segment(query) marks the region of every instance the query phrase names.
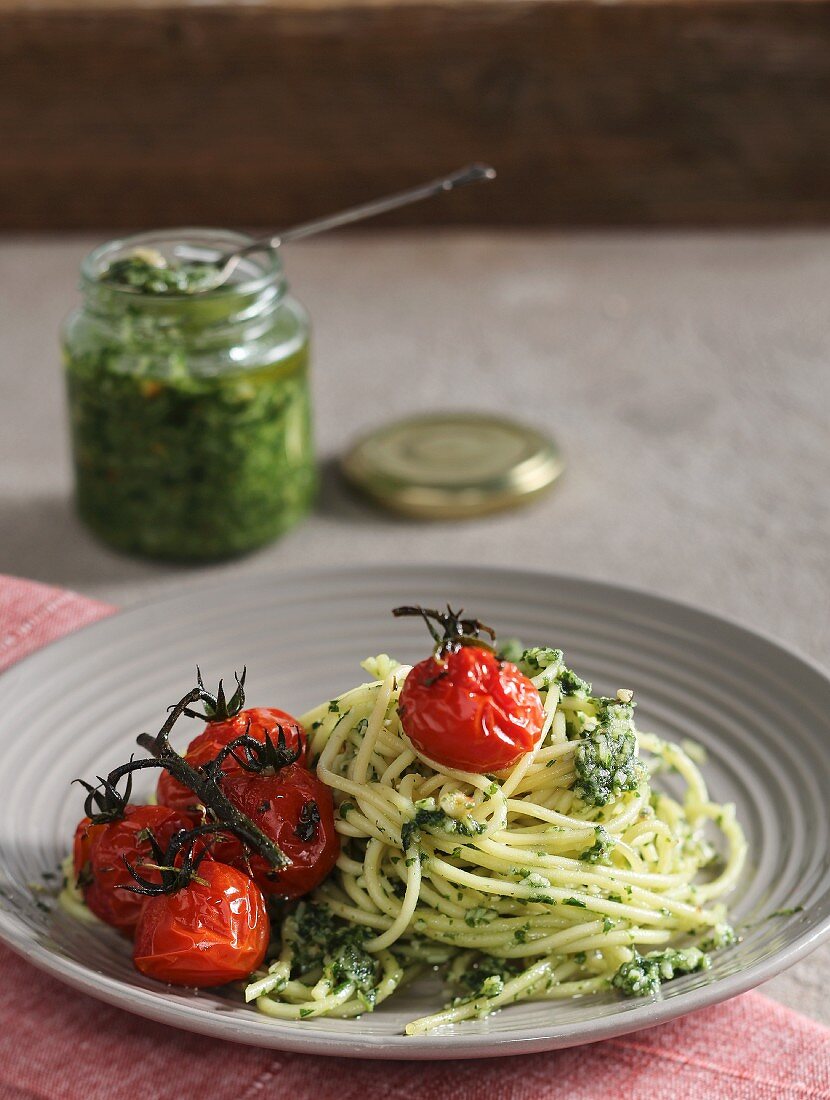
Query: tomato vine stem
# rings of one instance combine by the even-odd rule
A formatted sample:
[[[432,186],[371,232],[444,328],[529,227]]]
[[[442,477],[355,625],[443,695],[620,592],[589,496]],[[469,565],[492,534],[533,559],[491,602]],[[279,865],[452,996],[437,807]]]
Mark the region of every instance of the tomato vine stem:
[[[147,767],[160,767],[193,792],[210,813],[217,823],[229,829],[247,845],[264,857],[274,869],[284,869],[291,865],[291,861],[273,840],[268,837],[252,820],[233,805],[224,794],[218,782],[221,772],[211,768],[194,768],[171,747],[169,737],[177,721],[195,702],[204,701],[207,694],[201,685],[192,689],[173,706],[165,722],[155,737],[147,733],[140,734],[136,742],[151,754],[152,759],[131,760],[108,773],[107,783],[114,787],[123,776]]]

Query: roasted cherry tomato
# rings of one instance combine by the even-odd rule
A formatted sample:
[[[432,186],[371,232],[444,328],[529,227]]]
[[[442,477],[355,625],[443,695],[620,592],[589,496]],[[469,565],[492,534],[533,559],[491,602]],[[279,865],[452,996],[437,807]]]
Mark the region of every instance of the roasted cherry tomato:
[[[123,887],[133,885],[133,879],[125,865],[125,858],[134,866],[141,866],[144,861],[154,861],[149,840],[140,834],[149,829],[161,847],[166,847],[174,833],[190,827],[191,823],[187,816],[167,807],[127,804],[121,819],[91,826],[87,817],[76,829],[75,848],[76,871],[88,908],[102,920],[128,934],[134,930],[145,898]],[[159,873],[142,867],[142,874],[160,881]],[[76,864],[80,856],[81,865]]]
[[[222,780],[222,789],[229,801],[251,819],[291,859],[291,866],[277,871],[259,854],[253,853],[246,859],[238,841],[217,842],[214,851],[215,858],[232,859],[235,865],[248,870],[265,894],[295,899],[314,889],[333,869],[339,854],[340,845],[334,822],[333,800],[330,789],[299,763],[290,763],[273,774],[234,774]]]
[[[415,665],[406,677],[399,699],[399,713],[404,731],[418,751],[441,766],[476,773],[495,772],[510,766],[535,746],[543,728],[544,714],[539,692],[527,677],[511,662],[499,659],[491,650],[475,644],[462,644],[457,648],[445,649]]]
[[[225,719],[210,721],[204,731],[191,741],[184,758],[192,767],[198,767],[214,759],[221,749],[240,736],[246,735],[263,744],[268,734],[276,744],[281,730],[288,750],[299,753],[298,760],[304,763],[306,758],[306,735],[300,723],[288,713],[275,708],[250,708]],[[166,772],[162,772],[158,782],[156,794],[159,804],[169,806],[198,818],[200,809],[198,800],[192,792]],[[226,775],[238,774],[242,770],[234,758],[230,756],[223,762],[222,769]],[[245,757],[241,749],[239,755]]]
[[[206,859],[199,864],[196,876],[174,893],[140,899],[143,906],[136,930],[133,954],[134,964],[140,972],[159,981],[195,987],[211,987],[246,978],[263,963],[270,936],[270,926],[262,892],[245,874],[224,864]]]
[[[105,823],[93,823],[89,817],[84,817],[76,827],[73,843],[73,866],[76,881],[80,883],[91,875],[91,853],[97,838],[106,827]]]

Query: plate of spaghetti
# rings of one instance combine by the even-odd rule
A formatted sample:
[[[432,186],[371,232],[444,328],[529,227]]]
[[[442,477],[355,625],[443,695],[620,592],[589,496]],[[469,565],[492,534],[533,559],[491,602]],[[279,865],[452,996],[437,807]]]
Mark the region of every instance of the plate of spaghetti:
[[[444,1058],[500,1055],[570,1046],[651,1026],[756,986],[815,947],[830,929],[828,725],[830,683],[823,672],[769,640],[700,611],[616,586],[528,572],[437,567],[359,569],[252,580],[223,589],[186,593],[115,616],[48,647],[4,675],[4,768],[0,783],[0,937],[58,979],[135,1013],[205,1034],[278,1049],[379,1058]]]

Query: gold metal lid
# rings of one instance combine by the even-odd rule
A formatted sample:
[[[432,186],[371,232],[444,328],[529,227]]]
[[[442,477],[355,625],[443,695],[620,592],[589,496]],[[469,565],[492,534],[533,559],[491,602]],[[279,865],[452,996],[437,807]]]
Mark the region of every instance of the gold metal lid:
[[[554,442],[534,429],[504,418],[481,414],[447,413],[423,415],[385,425],[359,440],[342,459],[342,468],[347,480],[382,506],[405,515],[423,518],[461,518],[488,513],[524,503],[550,488],[561,472],[564,464]]]

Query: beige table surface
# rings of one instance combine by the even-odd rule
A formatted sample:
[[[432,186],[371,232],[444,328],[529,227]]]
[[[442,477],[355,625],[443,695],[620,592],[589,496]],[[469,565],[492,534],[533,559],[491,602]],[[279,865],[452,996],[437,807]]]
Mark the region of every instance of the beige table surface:
[[[308,522],[278,544],[237,564],[186,570],[131,561],[97,546],[72,516],[64,409],[56,338],[61,319],[75,303],[78,261],[93,240],[74,238],[0,239],[0,571],[24,575],[125,605],[208,579],[230,584],[236,576],[332,563],[463,560],[547,568],[632,584],[700,605],[766,631],[830,666],[830,323],[830,233],[718,235],[421,233],[335,237],[294,247],[286,257],[292,282],[316,319],[315,387],[318,443],[327,471],[319,508]],[[446,406],[508,411],[555,432],[567,454],[568,472],[552,496],[524,511],[462,524],[419,525],[385,518],[343,492],[329,462],[357,432],[395,414]],[[764,988],[771,995],[830,1025],[830,943]]]

